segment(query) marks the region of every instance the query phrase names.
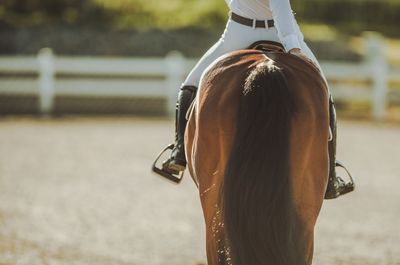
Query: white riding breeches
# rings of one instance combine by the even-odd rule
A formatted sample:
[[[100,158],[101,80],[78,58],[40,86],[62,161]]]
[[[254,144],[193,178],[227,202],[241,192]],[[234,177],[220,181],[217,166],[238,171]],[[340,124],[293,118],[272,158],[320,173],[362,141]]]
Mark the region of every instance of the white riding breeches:
[[[184,82],[183,85],[199,87],[200,80],[203,72],[211,63],[221,56],[227,53],[246,48],[257,41],[263,40],[281,42],[279,39],[277,30],[275,27],[267,28],[254,28],[240,24],[230,19],[229,18],[225,29],[221,37],[202,57],[191,71]],[[302,33],[298,29],[298,37],[302,52],[312,60],[320,68],[322,75],[325,79],[321,68],[316,58],[305,42]]]

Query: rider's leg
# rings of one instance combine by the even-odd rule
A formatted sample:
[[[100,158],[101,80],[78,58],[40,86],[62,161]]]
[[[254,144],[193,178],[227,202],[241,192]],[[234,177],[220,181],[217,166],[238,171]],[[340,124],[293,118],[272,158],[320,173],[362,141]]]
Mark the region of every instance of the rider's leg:
[[[309,47],[308,46],[304,41],[300,41],[301,49],[304,54],[315,63],[315,65],[319,68],[321,75],[327,84],[327,80],[323,71],[316,57]],[[327,86],[328,88],[328,83]]]
[[[336,153],[337,133],[337,129],[336,112],[332,95],[331,95],[329,99],[330,126],[332,134],[332,140],[331,138],[328,144],[329,156],[330,163],[329,164],[329,178],[326,192],[325,199],[332,199],[336,198],[345,193],[347,187],[345,181],[341,177],[337,175],[336,168]]]
[[[184,134],[187,122],[186,117],[185,117],[190,105],[195,97],[197,91],[197,87],[193,86],[183,86],[180,90],[178,96],[178,100],[176,105],[175,128],[175,141],[174,148],[169,159],[163,163],[163,169],[171,173],[176,174],[185,169],[186,165],[186,160],[184,148]]]
[[[257,30],[237,23],[229,19],[226,29],[218,42],[207,51],[192,70],[184,82],[179,94],[177,106],[176,123],[176,139],[174,148],[169,159],[163,163],[163,169],[173,174],[177,174],[185,169],[186,163],[184,148],[184,135],[186,124],[186,113],[194,97],[195,93],[193,93],[199,85],[201,76],[206,68],[219,57],[229,52],[245,48],[255,42],[260,40],[261,36],[268,40],[279,41],[277,35],[275,28],[267,29],[258,28]]]

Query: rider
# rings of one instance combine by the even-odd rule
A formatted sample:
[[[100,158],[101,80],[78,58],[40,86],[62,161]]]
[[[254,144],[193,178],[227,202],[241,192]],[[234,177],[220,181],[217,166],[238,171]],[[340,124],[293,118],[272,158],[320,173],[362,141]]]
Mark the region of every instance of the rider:
[[[225,30],[218,42],[213,45],[203,56],[192,70],[183,83],[180,89],[176,106],[176,123],[175,143],[170,158],[163,163],[163,171],[175,175],[185,170],[186,166],[186,162],[184,146],[184,133],[187,121],[186,114],[191,103],[195,97],[202,73],[211,63],[223,54],[237,50],[244,49],[253,43],[260,40],[265,40],[278,42],[282,44],[286,52],[296,55],[315,64],[321,71],[322,76],[325,78],[316,58],[305,42],[303,36],[292,12],[289,0],[225,0],[229,6],[230,14]],[[327,190],[325,198],[335,198],[345,193],[346,185],[342,178],[336,175],[336,120],[332,97],[330,96],[331,129],[333,138],[329,143],[330,170]]]

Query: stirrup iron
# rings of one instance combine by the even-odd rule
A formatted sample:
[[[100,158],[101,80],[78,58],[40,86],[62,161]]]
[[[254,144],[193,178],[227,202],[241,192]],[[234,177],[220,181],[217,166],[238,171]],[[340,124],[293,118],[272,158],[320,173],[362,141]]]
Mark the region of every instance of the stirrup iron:
[[[350,182],[347,182],[343,191],[340,195],[342,195],[346,194],[355,190],[355,184],[354,179],[351,174],[348,170],[344,165],[344,164],[339,161],[336,160],[335,167],[339,167],[344,169],[348,176],[350,180]]]
[[[157,174],[165,178],[174,183],[179,184],[183,178],[184,172],[185,171],[183,171],[178,174],[173,174],[164,170],[161,168],[157,167],[157,164],[160,158],[167,150],[171,150],[173,149],[175,145],[174,144],[170,144],[160,152],[153,164],[152,167],[152,171]]]

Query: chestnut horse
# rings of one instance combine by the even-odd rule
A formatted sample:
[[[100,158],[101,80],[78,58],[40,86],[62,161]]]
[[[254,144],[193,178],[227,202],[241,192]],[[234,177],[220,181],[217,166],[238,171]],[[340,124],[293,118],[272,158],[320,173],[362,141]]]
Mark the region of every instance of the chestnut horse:
[[[237,265],[304,265],[312,263],[314,235],[314,229],[323,201],[328,179],[328,150],[329,128],[328,94],[326,84],[317,67],[296,56],[284,53],[279,44],[268,43],[259,46],[261,50],[249,49],[231,53],[219,59],[210,66],[203,76],[194,106],[188,113],[189,117],[185,138],[187,158],[190,174],[198,186],[206,225],[206,245],[208,265],[232,264]]]

